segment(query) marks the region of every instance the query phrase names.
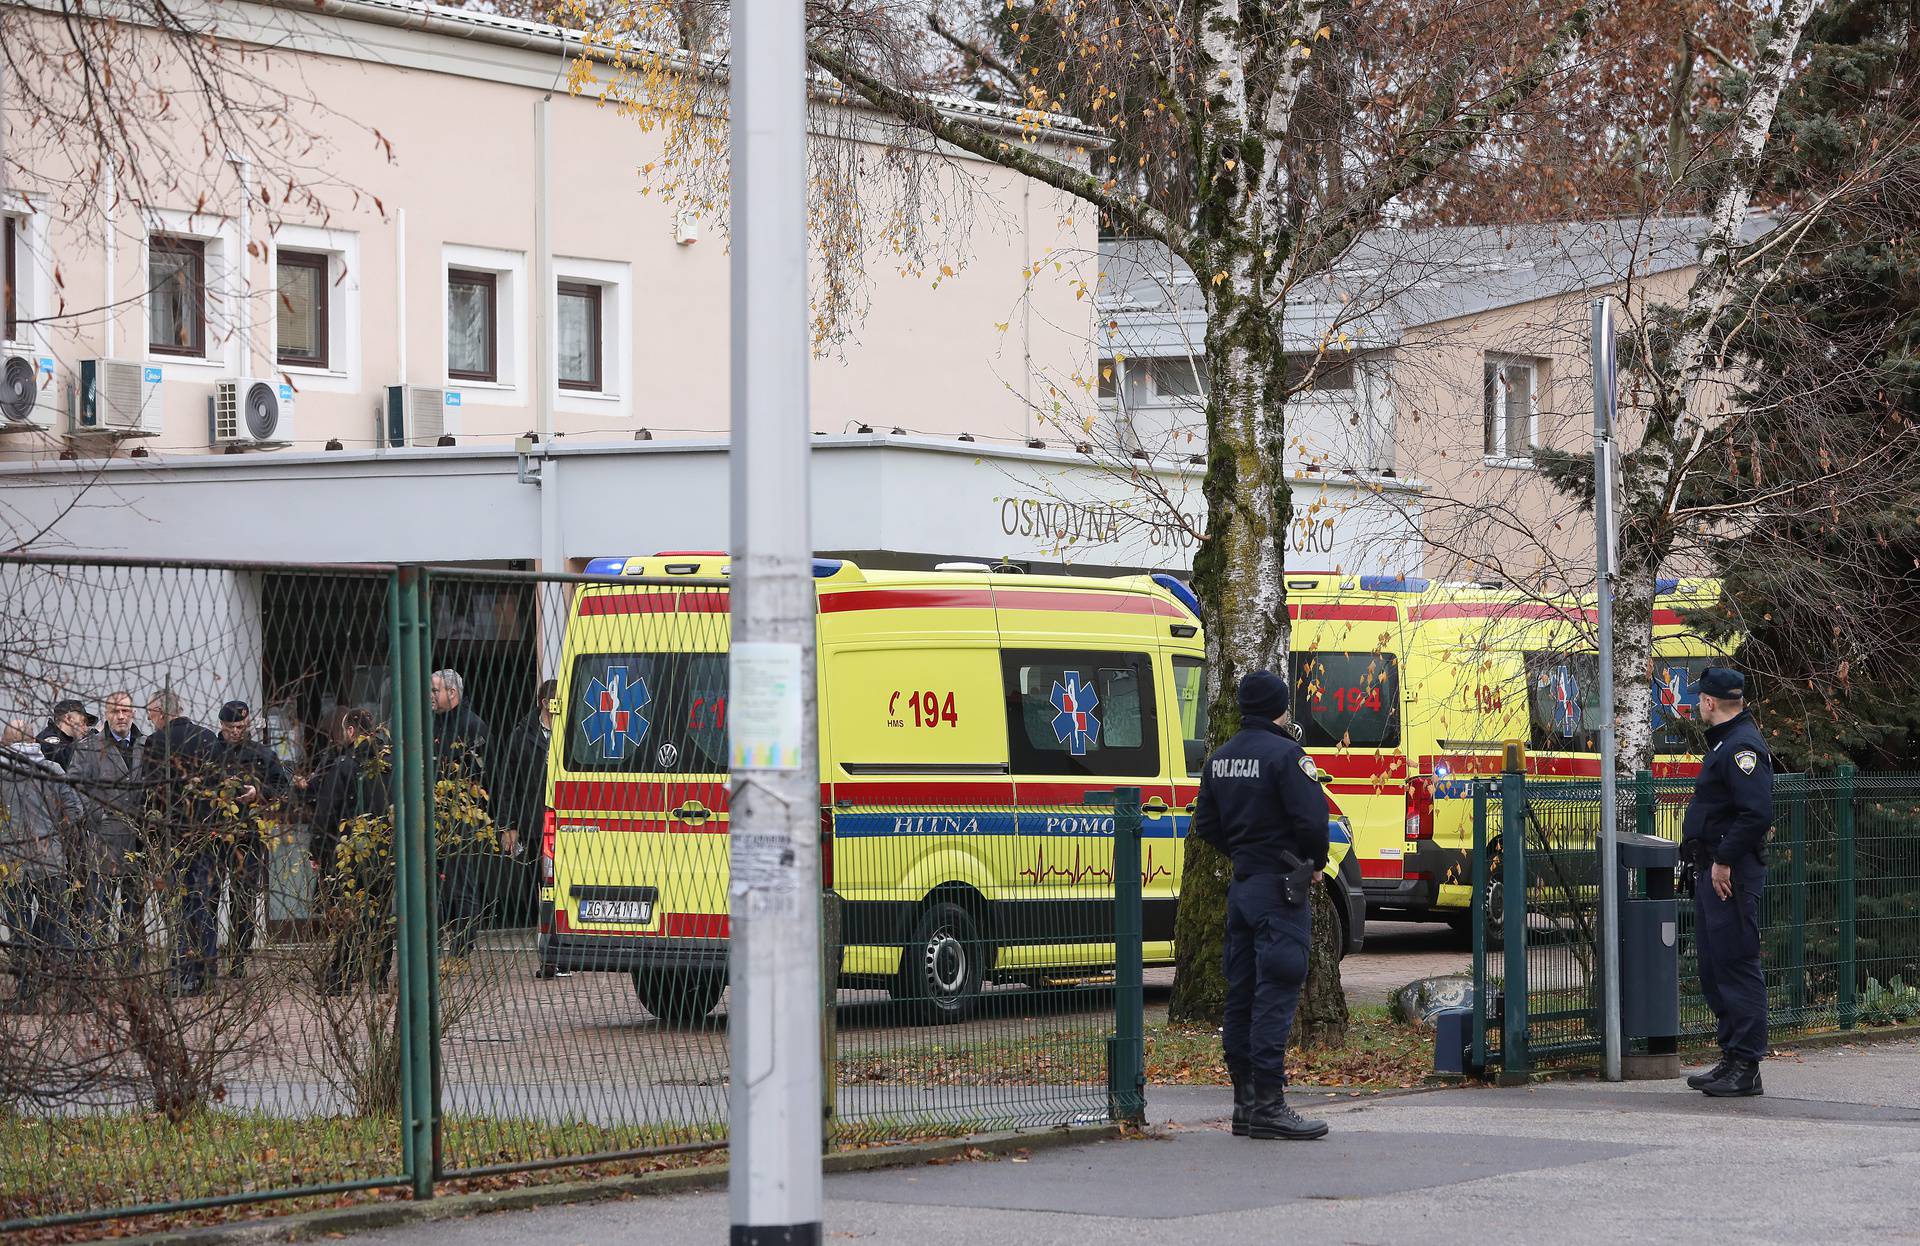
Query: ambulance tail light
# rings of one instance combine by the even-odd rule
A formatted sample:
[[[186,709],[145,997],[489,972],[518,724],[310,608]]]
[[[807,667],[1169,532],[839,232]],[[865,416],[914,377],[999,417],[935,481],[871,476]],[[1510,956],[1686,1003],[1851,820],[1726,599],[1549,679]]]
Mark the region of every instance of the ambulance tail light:
[[[1405,832],[1405,840],[1410,841],[1430,840],[1434,833],[1434,778],[1428,775],[1415,775],[1408,780]]]
[[[547,808],[544,812],[541,836],[541,878],[543,886],[552,887],[555,880],[555,847],[557,827],[557,819],[553,809]]]
[[[833,859],[833,821],[834,813],[832,807],[822,808],[821,815],[820,838],[821,884],[823,890],[831,890],[834,884]]]

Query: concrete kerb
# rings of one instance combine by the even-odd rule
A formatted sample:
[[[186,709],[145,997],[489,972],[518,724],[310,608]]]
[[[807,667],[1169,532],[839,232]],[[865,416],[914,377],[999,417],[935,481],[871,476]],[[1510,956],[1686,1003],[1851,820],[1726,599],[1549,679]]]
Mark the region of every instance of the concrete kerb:
[[[726,1163],[438,1197],[430,1200],[380,1202],[114,1239],[117,1246],[237,1246],[254,1243],[307,1241],[382,1228],[462,1219],[481,1214],[686,1192],[724,1184],[729,1173]],[[824,1171],[833,1174],[935,1163],[979,1155],[998,1156],[1081,1145],[1122,1136],[1122,1125],[1103,1123],[996,1133],[831,1153],[822,1158]]]
[[[1815,1050],[1850,1045],[1870,1045],[1920,1039],[1920,1024],[1899,1024],[1858,1029],[1822,1031],[1771,1042],[1771,1051]],[[1495,1074],[1491,1081],[1499,1086],[1507,1087],[1598,1076],[1592,1068],[1554,1068],[1534,1071],[1508,1079],[1505,1074]],[[1472,1085],[1483,1080],[1469,1075],[1445,1074],[1436,1076],[1450,1086]],[[1683,1048],[1680,1055],[1684,1067],[1692,1058],[1712,1051],[1707,1045]]]

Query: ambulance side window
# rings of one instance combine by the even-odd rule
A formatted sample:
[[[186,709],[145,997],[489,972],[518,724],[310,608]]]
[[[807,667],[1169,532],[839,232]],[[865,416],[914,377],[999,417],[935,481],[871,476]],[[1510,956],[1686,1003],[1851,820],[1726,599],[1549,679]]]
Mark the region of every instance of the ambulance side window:
[[[1158,722],[1153,693],[1151,658],[1145,653],[1050,651],[1007,651],[1003,656],[1009,740],[1015,773],[1078,776],[1156,776],[1160,770]]]
[[[1206,696],[1205,661],[1198,658],[1175,656],[1172,660],[1177,711],[1184,745],[1184,773],[1191,778],[1199,776],[1207,751],[1209,727],[1209,709]]]

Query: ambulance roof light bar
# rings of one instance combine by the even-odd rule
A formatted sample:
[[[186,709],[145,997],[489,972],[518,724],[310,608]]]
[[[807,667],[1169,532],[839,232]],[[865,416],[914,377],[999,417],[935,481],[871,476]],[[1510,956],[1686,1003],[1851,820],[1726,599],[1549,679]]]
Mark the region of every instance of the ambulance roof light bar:
[[[647,559],[643,556],[625,557],[603,557],[589,560],[584,570],[587,576],[645,575]],[[845,560],[817,558],[812,561],[812,576],[817,579],[831,578],[850,565]],[[702,564],[694,562],[665,564],[664,573],[671,575],[697,575]],[[725,552],[701,551],[663,551],[654,558],[685,557],[728,557]],[[723,565],[719,573],[724,576],[730,575],[730,565]]]
[[[1171,594],[1197,621],[1200,617],[1200,607],[1197,597],[1187,584],[1170,574],[1162,572],[1152,574],[1151,578],[1153,582]]]

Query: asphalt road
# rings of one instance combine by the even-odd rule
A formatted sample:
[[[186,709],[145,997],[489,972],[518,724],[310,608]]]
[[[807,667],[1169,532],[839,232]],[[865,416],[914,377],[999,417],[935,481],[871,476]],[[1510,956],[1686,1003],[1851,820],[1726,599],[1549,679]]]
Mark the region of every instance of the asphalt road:
[[[828,1240],[975,1246],[1101,1242],[1258,1243],[1293,1241],[1481,1246],[1540,1242],[1735,1241],[1746,1243],[1920,1240],[1920,1045],[1911,1042],[1783,1056],[1766,1064],[1767,1098],[1711,1101],[1675,1083],[1559,1083],[1509,1090],[1479,1088],[1317,1101],[1310,1109],[1332,1121],[1333,1134],[1316,1143],[1256,1143],[1232,1138],[1220,1120],[1229,1105],[1223,1091],[1153,1089],[1150,1113],[1165,1125],[1159,1139],[1114,1141],[1008,1159],[829,1177],[824,1221]],[[647,1241],[722,1241],[730,1224],[726,1195],[718,1191],[494,1216],[380,1232],[358,1240],[401,1246],[457,1241],[485,1246],[541,1241],[581,1246]]]

